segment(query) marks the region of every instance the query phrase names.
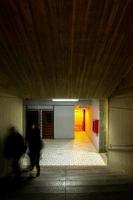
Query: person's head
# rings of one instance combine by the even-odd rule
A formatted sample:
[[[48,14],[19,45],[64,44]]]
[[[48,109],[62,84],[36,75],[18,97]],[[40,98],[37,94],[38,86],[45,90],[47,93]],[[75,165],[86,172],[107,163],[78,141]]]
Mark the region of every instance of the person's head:
[[[16,132],[16,130],[14,126],[11,126],[9,129],[9,133],[11,134],[15,134]]]
[[[31,126],[32,130],[33,129],[36,127],[35,123],[32,123]]]

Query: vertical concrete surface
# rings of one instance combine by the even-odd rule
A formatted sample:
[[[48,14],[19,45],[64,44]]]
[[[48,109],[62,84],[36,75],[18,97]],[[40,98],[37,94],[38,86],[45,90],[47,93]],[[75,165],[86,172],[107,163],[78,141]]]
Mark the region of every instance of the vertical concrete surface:
[[[109,153],[109,166],[117,169],[120,169],[128,174],[132,175],[133,177],[133,94],[129,94],[131,95],[123,95],[110,98],[109,103],[109,144],[110,148]]]
[[[11,126],[15,126],[18,131],[22,134],[23,134],[23,104],[22,99],[16,97],[3,94],[0,94],[0,177],[6,175],[10,170],[10,166],[9,168],[10,163],[3,158],[3,152],[2,154],[3,148],[4,140],[6,136],[8,129]]]
[[[74,106],[55,106],[54,109],[54,137],[57,139],[70,139],[74,138]]]
[[[97,99],[93,99],[91,105],[90,113],[91,119],[91,130],[90,137],[98,152],[99,152],[99,132],[100,134],[99,129],[97,135],[93,130],[93,120],[98,120],[100,119],[99,104],[99,100]]]

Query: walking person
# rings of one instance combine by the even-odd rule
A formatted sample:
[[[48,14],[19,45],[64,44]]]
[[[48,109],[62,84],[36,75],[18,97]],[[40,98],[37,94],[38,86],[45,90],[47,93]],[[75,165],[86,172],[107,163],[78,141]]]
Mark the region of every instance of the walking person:
[[[21,168],[19,163],[20,159],[24,153],[25,153],[26,149],[24,142],[24,140],[23,136],[19,133],[18,132],[15,128],[16,127],[11,127],[9,130],[9,132],[5,141],[4,154],[5,158],[7,159],[11,159],[12,167],[12,171],[15,178],[19,178],[21,175]]]
[[[28,156],[29,154],[30,162],[30,171],[31,169],[32,171],[35,166],[37,170],[37,172],[36,176],[39,176],[40,174],[40,163],[39,165],[40,157],[40,153],[42,146],[42,142],[40,134],[40,130],[36,125],[35,123],[32,123],[30,127],[28,128],[26,136],[26,141],[29,151]]]

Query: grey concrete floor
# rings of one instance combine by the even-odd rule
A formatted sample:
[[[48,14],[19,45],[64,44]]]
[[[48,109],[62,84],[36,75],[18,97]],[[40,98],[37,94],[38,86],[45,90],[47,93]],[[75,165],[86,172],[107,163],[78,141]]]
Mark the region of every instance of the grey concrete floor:
[[[107,199],[111,200],[118,199],[133,199],[133,181],[123,174],[118,172],[110,171],[105,167],[91,167],[82,169],[78,168],[57,168],[53,167],[49,168],[44,167],[41,169],[41,173],[39,177],[34,178],[30,178],[28,173],[23,174],[22,180],[8,179],[1,181],[0,186],[1,192],[0,199],[11,200],[41,200],[45,199],[56,200],[69,200],[78,199],[76,200],[88,199],[92,200],[97,199],[103,200]]]

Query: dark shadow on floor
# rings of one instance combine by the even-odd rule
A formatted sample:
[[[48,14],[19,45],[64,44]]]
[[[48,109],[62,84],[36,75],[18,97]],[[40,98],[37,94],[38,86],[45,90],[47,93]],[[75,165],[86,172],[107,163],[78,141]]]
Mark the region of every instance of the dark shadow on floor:
[[[29,171],[22,174],[21,178],[6,177],[0,180],[0,199],[5,200],[64,200],[125,200],[129,200],[133,199],[133,180],[128,180],[126,176],[119,174],[115,172],[111,172],[107,170],[97,169],[93,170],[89,169],[90,170],[84,169],[75,169],[47,168],[43,168],[39,177],[34,178],[30,176]]]

